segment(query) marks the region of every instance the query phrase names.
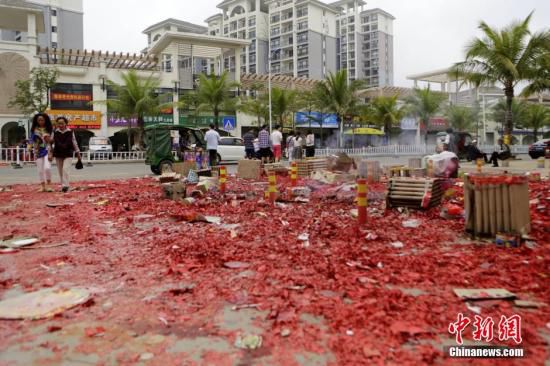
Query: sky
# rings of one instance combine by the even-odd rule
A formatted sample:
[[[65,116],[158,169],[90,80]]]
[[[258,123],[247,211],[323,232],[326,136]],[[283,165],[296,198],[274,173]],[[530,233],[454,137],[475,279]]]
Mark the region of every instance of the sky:
[[[394,22],[394,84],[398,86],[412,86],[412,81],[406,79],[406,76],[444,68],[463,59],[464,48],[468,41],[480,34],[477,28],[479,21],[483,20],[492,26],[502,27],[514,20],[525,18],[531,11],[535,10],[531,24],[531,31],[537,31],[550,25],[550,1],[545,0],[373,0],[367,2],[366,8],[380,8],[390,13],[396,18]],[[137,53],[145,47],[147,40],[142,31],[150,25],[171,17],[203,25],[205,19],[220,11],[216,7],[222,0],[157,0],[153,2],[130,0],[84,0],[84,45],[87,50],[95,50]]]

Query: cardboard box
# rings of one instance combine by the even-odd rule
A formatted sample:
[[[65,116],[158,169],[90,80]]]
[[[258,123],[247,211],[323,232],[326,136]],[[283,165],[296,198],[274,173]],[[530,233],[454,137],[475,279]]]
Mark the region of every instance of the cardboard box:
[[[261,176],[261,162],[258,160],[250,160],[244,159],[239,161],[238,166],[237,177],[244,179],[252,179],[259,180]]]
[[[187,177],[190,170],[196,170],[196,163],[193,161],[186,161],[182,162],[176,162],[172,165],[173,169],[173,171],[179,174],[184,177]]]

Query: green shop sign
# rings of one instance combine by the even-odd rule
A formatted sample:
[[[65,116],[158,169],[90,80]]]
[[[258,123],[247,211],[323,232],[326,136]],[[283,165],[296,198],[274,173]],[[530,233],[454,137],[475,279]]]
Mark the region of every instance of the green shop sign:
[[[215,116],[199,116],[193,117],[195,116],[179,115],[179,124],[186,127],[197,128],[204,128],[209,127],[210,123],[215,123]],[[224,118],[229,116],[218,116],[218,126],[223,129],[223,124]],[[232,116],[235,120],[236,122],[236,117]]]
[[[173,115],[169,114],[165,114],[167,115],[149,116],[145,116],[144,119],[144,123],[147,127],[149,125],[160,124],[173,124],[174,122]]]

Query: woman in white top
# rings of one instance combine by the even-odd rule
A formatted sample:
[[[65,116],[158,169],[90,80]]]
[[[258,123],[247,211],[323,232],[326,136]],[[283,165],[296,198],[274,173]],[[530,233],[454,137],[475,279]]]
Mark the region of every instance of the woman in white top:
[[[294,137],[295,133],[293,132],[291,132],[288,136],[286,141],[287,149],[287,154],[289,162],[292,162],[293,158],[294,150],[293,152],[294,146]]]
[[[306,147],[306,157],[314,157],[315,155],[315,136],[311,130],[308,130],[306,137],[305,143]]]
[[[303,139],[300,132],[296,132],[296,133],[292,140],[293,140],[293,158],[294,160],[298,160],[302,159],[303,153],[303,148],[302,150],[303,143]]]

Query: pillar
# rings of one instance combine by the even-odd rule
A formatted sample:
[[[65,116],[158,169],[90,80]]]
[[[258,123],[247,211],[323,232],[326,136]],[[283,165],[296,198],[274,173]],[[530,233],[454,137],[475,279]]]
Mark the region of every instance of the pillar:
[[[99,64],[99,74],[97,82],[93,84],[93,99],[101,101],[107,101],[107,87],[106,83],[108,79],[106,72],[106,64],[103,60]],[[101,123],[100,136],[107,137],[109,136],[108,129],[108,118],[107,103],[99,103],[94,105],[94,111],[99,111],[101,114]],[[101,89],[105,83],[105,90]],[[103,79],[105,82],[104,84]]]
[[[240,83],[241,71],[241,61],[240,57],[241,55],[241,48],[239,47],[237,48],[235,48],[235,82]]]

